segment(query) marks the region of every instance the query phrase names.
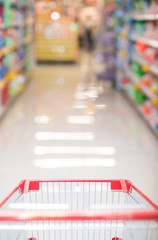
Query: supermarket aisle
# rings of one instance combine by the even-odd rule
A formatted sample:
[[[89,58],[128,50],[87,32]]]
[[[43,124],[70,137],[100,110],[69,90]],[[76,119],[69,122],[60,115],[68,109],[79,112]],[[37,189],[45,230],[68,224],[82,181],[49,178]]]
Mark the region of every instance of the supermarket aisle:
[[[96,82],[89,72],[89,68],[91,60],[88,55],[83,55],[80,65],[41,65],[36,68],[35,81],[31,83],[27,89],[1,123],[0,128],[0,201],[22,179],[30,178],[31,179],[49,179],[54,178],[58,179],[77,178],[87,179],[108,178],[128,178],[135,184],[153,200],[158,203],[157,185],[158,179],[158,154],[157,141],[143,122],[120,94],[112,90],[106,85],[104,91],[101,85]],[[96,69],[92,68],[91,73]]]

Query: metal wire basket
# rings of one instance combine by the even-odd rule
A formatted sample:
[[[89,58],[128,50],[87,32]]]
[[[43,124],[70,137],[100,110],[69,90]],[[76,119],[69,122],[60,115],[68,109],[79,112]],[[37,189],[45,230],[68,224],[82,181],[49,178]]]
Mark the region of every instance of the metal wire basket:
[[[48,181],[32,180],[23,180],[13,191],[0,205],[0,239],[7,240],[78,240],[82,239],[87,240],[148,240],[158,240],[158,207],[153,203],[143,194],[128,180],[52,180]]]

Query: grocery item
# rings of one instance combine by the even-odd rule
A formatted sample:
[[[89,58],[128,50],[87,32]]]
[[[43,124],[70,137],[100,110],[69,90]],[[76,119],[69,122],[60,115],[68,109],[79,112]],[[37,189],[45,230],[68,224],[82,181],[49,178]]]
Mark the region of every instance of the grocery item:
[[[33,66],[33,58],[31,53],[33,52],[33,45],[30,43],[33,41],[34,27],[34,9],[32,6],[33,0],[23,0],[12,2],[8,0],[4,0],[0,5],[0,116],[3,114],[8,105],[24,88],[28,80],[28,76],[32,71],[32,67],[28,67],[28,65]]]
[[[158,127],[157,128],[158,122],[158,30],[157,26],[158,14],[158,1],[152,0],[129,0],[128,3],[129,8],[127,13],[124,18],[123,29],[120,35],[121,43],[118,48],[119,52],[118,57],[121,63],[120,67],[118,69],[118,76],[121,76],[119,82],[123,89],[127,94],[134,104],[134,105],[139,111],[152,129],[157,133]],[[125,32],[129,38],[125,37]]]

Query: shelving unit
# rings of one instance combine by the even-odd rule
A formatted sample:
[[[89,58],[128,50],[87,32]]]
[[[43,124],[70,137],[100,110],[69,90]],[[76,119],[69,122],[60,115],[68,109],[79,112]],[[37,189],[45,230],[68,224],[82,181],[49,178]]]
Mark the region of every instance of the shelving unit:
[[[124,21],[124,15],[128,8],[128,0],[118,1],[114,0],[116,1],[106,1],[105,4],[105,10],[104,8],[102,19],[102,23],[100,27],[100,31],[98,34],[97,42],[99,47],[98,53],[97,54],[96,59],[103,64],[105,63],[105,69],[97,74],[97,78],[98,80],[111,81],[114,88],[118,87],[117,86],[116,79],[117,71],[116,67],[118,63],[117,60],[117,54],[119,47],[119,42],[118,40],[120,32],[121,32]]]
[[[158,1],[154,0],[135,1],[129,0],[129,10],[126,15],[124,23],[124,27],[120,35],[120,39],[122,46],[120,50],[119,60],[121,63],[121,67],[118,71],[118,85],[125,93],[129,98],[133,105],[152,129],[158,137],[158,41],[157,26],[158,14],[156,13],[158,10]]]
[[[95,56],[97,63],[101,64],[102,65],[102,69],[96,73],[97,79],[100,81],[108,81],[112,83],[113,87],[115,87],[116,73],[115,69],[116,49],[116,36],[114,30],[114,17],[117,6],[115,2],[116,1],[106,1],[105,4],[103,11],[102,9],[101,23],[99,29],[97,33],[97,48]]]
[[[0,20],[0,117],[4,116],[3,115],[16,98],[24,89],[31,77],[33,72],[34,54],[33,55],[34,43],[34,0],[19,0],[12,2],[5,0],[0,2],[1,9]]]
[[[129,38],[133,41],[138,41],[143,43],[149,46],[154,48],[158,48],[158,40],[151,39],[144,37],[139,36],[139,35],[134,34]]]

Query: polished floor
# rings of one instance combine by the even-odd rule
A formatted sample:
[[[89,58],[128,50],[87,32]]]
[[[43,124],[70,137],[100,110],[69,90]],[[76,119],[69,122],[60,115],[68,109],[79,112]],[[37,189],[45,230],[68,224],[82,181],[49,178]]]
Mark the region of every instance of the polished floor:
[[[108,84],[98,83],[93,75],[96,70],[95,63],[90,55],[84,53],[79,64],[65,65],[40,65],[36,67],[34,79],[29,85],[24,93],[18,100],[0,123],[0,201],[16,186],[21,179],[108,179],[125,178],[129,179],[158,205],[158,142],[144,123],[119,92],[112,90]]]

